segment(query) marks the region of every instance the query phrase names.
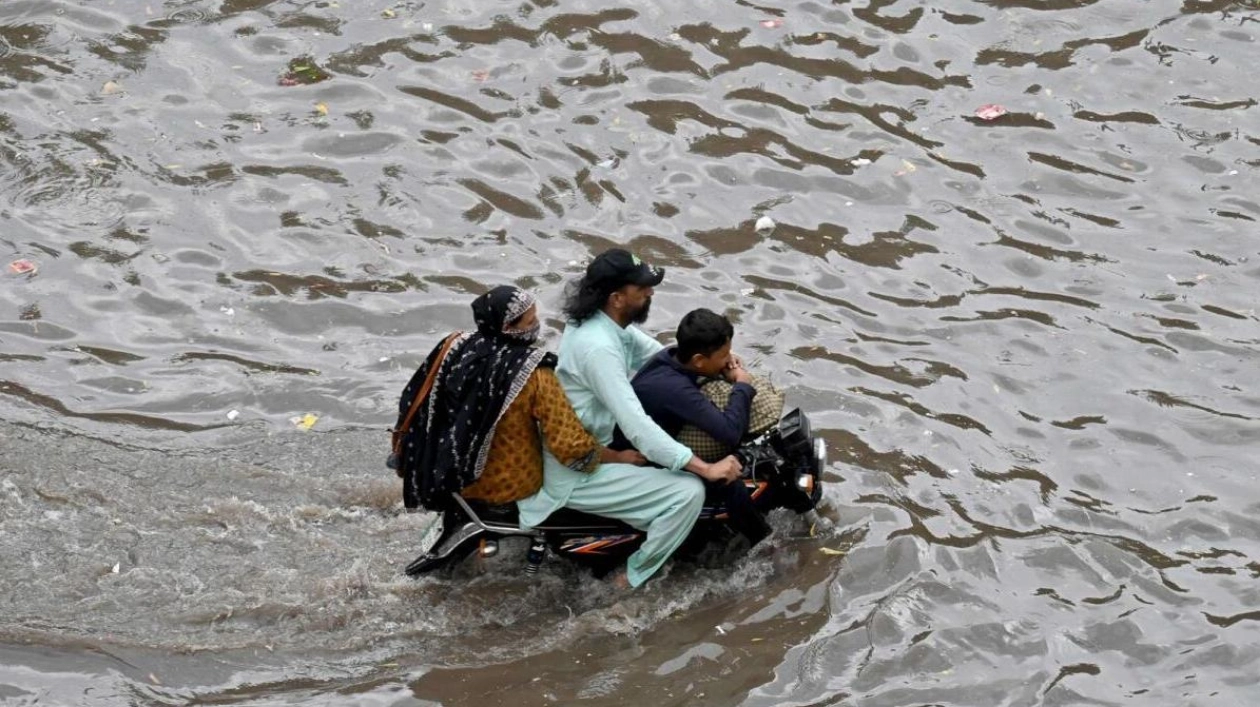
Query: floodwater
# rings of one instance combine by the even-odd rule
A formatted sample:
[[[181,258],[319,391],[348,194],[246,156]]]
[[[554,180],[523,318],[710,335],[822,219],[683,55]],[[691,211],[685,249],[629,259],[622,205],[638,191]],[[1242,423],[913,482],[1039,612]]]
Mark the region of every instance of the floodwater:
[[[1253,0],[1053,0],[662,3],[462,0],[0,0],[0,701],[7,705],[857,705],[1246,705],[1260,696],[1260,388],[1258,192],[1260,8]],[[737,346],[810,414],[831,448],[824,526],[811,538],[782,516],[769,547],[727,564],[682,565],[626,597],[555,559],[527,581],[516,549],[462,566],[456,578],[412,580],[400,573],[432,518],[401,513],[397,485],[382,462],[398,391],[441,333],[470,325],[468,301],[505,280],[534,289],[550,312],[545,335],[554,347],[560,290],[594,252],[619,243],[668,269],[646,328],[663,335],[695,305],[727,311],[737,320]],[[989,103],[1006,109],[992,121],[976,116]]]

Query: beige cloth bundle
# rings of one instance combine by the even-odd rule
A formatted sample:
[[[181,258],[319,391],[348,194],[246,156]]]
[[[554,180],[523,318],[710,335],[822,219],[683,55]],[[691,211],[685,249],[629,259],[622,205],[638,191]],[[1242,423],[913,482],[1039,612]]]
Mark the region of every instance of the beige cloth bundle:
[[[785,394],[774,387],[767,378],[752,375],[750,383],[758,393],[752,398],[748,436],[760,435],[779,423],[785,403]],[[714,462],[735,451],[723,445],[706,433],[691,425],[685,425],[677,437],[679,442],[691,449],[693,453],[708,462]],[[726,410],[734,384],[719,378],[710,378],[701,383],[701,392],[720,409]]]

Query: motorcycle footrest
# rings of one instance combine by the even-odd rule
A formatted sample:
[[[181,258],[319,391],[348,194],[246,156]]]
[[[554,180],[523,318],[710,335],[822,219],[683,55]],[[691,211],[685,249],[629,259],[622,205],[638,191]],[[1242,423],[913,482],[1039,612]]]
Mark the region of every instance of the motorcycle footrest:
[[[405,569],[406,574],[413,577],[437,570],[459,559],[472,550],[473,541],[485,532],[481,527],[471,522],[467,522],[444,532],[432,549],[413,560]]]

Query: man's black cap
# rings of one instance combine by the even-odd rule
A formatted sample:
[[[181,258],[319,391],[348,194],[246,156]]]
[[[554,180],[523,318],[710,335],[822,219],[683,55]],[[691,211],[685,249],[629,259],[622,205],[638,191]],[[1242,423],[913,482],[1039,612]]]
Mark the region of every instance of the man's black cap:
[[[663,280],[665,273],[663,268],[651,266],[624,249],[614,248],[601,253],[588,265],[584,279],[586,285],[610,293],[628,284],[644,287],[658,285]]]

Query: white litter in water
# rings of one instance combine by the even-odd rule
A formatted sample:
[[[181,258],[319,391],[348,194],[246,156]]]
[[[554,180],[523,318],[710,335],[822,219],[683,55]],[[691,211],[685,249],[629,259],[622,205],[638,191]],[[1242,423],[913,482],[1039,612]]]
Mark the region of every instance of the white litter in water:
[[[755,222],[755,230],[760,234],[767,234],[773,231],[777,225],[769,216],[762,216]]]
[[[864,158],[858,158],[851,160],[851,164],[859,167],[868,165],[872,163],[871,160]]]
[[[227,419],[231,420],[235,420],[239,416],[239,412],[234,409],[229,411],[226,415]]]

